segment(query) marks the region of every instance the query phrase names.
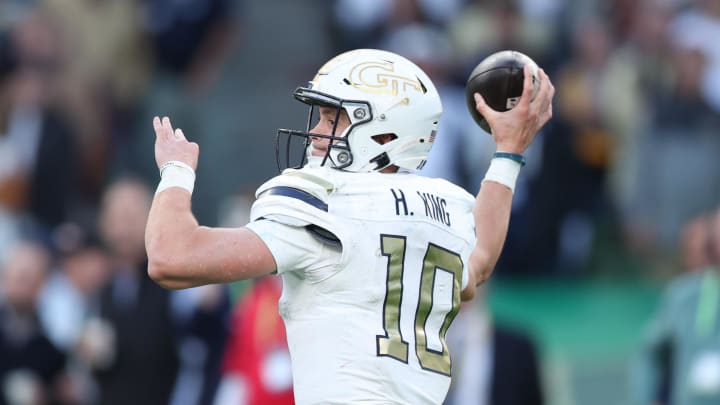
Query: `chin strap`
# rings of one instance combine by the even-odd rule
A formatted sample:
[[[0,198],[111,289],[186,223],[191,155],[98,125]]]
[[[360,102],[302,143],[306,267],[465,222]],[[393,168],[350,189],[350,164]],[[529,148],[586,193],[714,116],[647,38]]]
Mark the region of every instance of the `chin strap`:
[[[391,165],[391,162],[387,152],[382,152],[382,153],[378,155],[371,159],[370,160],[371,163],[375,163],[377,166],[372,170],[381,170]]]

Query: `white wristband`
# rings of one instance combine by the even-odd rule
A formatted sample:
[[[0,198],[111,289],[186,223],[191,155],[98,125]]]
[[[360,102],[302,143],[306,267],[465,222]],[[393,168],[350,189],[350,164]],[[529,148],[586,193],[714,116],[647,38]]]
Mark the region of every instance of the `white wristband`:
[[[194,171],[190,166],[183,162],[179,161],[169,161],[164,163],[160,169],[160,174],[161,178],[156,191],[157,194],[171,187],[178,187],[187,190],[191,195],[194,189],[194,184],[196,176]]]
[[[492,159],[490,165],[483,181],[492,181],[503,185],[509,188],[514,193],[517,178],[522,166],[519,162],[506,158],[501,158],[497,157]]]

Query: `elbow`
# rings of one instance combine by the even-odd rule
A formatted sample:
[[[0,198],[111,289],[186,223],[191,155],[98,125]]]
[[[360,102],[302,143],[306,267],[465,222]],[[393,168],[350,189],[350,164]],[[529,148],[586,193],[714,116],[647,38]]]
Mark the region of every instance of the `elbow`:
[[[148,276],[155,282],[160,285],[164,287],[164,283],[167,278],[167,273],[163,264],[155,258],[148,256],[148,266],[147,270],[148,272]]]
[[[474,281],[470,279],[470,281],[467,286],[467,287],[462,290],[460,295],[461,301],[472,301],[474,298],[476,294],[476,285]]]
[[[476,249],[470,257],[471,269],[474,277],[475,285],[478,286],[486,282],[491,275],[493,271],[496,260],[492,260],[490,256]]]
[[[174,290],[194,287],[208,283],[202,275],[202,269],[196,265],[196,250],[189,248],[194,245],[191,235],[188,239],[152,238],[146,237],[146,248],[148,265],[147,270],[149,277],[161,287]]]
[[[493,272],[494,268],[495,267],[489,266],[485,267],[483,267],[479,269],[479,270],[476,274],[475,283],[476,281],[476,286],[479,286],[483,284],[489,279]]]
[[[148,251],[148,269],[147,269],[149,277],[155,282],[164,288],[172,289],[173,272],[171,263],[165,258],[158,254],[152,254]]]
[[[476,285],[478,286],[484,284],[490,277],[493,272],[493,267],[487,267],[483,268],[477,273],[476,278]]]
[[[178,255],[173,254],[156,248],[152,249],[148,246],[147,251],[148,265],[147,269],[149,277],[160,286],[167,289],[178,289],[183,287],[179,279],[180,273],[178,270]]]

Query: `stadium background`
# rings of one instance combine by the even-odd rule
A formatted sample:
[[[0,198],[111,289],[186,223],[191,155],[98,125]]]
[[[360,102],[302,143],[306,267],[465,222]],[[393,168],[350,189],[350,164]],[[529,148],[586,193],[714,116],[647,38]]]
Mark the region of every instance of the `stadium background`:
[[[193,205],[201,224],[243,224],[249,196],[260,183],[276,173],[274,154],[276,128],[303,128],[307,111],[289,94],[331,56],[350,47],[387,47],[421,60],[454,97],[474,64],[492,51],[513,47],[528,54],[547,70],[557,89],[556,124],[542,134],[529,154],[507,249],[489,290],[489,304],[497,320],[526,331],[536,339],[540,352],[547,403],[559,405],[629,404],[632,391],[630,373],[646,325],[668,280],[684,271],[679,249],[682,226],[697,215],[717,209],[720,180],[717,131],[720,107],[720,89],[711,76],[720,77],[720,51],[710,38],[720,38],[720,2],[680,0],[610,1],[529,0],[512,2],[471,0],[381,1],[260,0],[224,1],[34,1],[6,0],[0,4],[0,22],[5,46],[20,37],[20,65],[40,75],[43,103],[62,113],[75,143],[79,175],[68,184],[71,204],[57,217],[38,219],[22,189],[4,188],[2,259],[7,259],[15,243],[29,229],[56,252],[58,224],[76,223],[84,233],[95,234],[95,217],[105,188],[117,175],[133,173],[153,187],[158,178],[153,156],[152,115],[166,115],[202,148]],[[451,170],[472,190],[488,161],[487,136],[476,128],[451,128],[468,145],[447,156]],[[461,99],[445,100],[447,120],[467,114]],[[172,30],[172,24],[184,11],[207,19]],[[249,282],[230,286],[232,300],[243,296]],[[693,9],[706,18],[703,24],[693,23]],[[18,169],[32,173],[33,161]],[[185,55],[194,43],[199,51]],[[15,154],[3,146],[4,157]],[[23,180],[33,186],[28,173]]]

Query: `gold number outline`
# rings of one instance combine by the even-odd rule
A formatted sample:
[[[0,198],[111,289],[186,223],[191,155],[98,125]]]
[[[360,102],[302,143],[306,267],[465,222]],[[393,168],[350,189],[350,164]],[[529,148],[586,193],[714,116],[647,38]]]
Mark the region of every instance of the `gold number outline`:
[[[459,311],[460,301],[460,285],[462,277],[463,264],[461,255],[432,243],[428,243],[423,262],[417,307],[415,313],[414,327],[415,335],[415,353],[422,369],[449,376],[451,375],[451,361],[445,340],[447,330]],[[377,356],[390,357],[407,364],[408,360],[408,343],[403,339],[400,324],[403,287],[402,280],[404,272],[406,246],[406,236],[381,234],[380,238],[382,255],[388,258],[385,299],[383,305],[383,326],[385,334],[376,336]],[[447,271],[453,276],[452,307],[445,315],[442,326],[438,332],[442,346],[442,352],[427,347],[426,323],[432,311],[433,303],[433,293],[437,271]]]
[[[415,336],[416,356],[421,367],[426,370],[449,376],[451,375],[451,361],[445,338],[447,330],[459,311],[460,305],[460,291],[462,276],[463,264],[461,256],[454,252],[433,243],[429,243],[423,261],[418,303],[415,318]],[[441,327],[438,332],[442,346],[442,350],[438,351],[427,347],[427,339],[426,326],[433,307],[433,294],[436,276],[438,271],[447,271],[453,276],[452,289],[452,303],[450,311],[446,313]]]
[[[403,339],[400,327],[400,310],[402,306],[402,298],[404,289],[403,278],[405,264],[404,261],[406,249],[406,236],[380,234],[380,238],[382,255],[388,258],[385,297],[383,304],[383,327],[385,334],[376,336],[377,356],[386,356],[408,364],[408,343]],[[397,295],[397,306],[393,303]],[[400,247],[395,246],[395,243],[400,243]]]

